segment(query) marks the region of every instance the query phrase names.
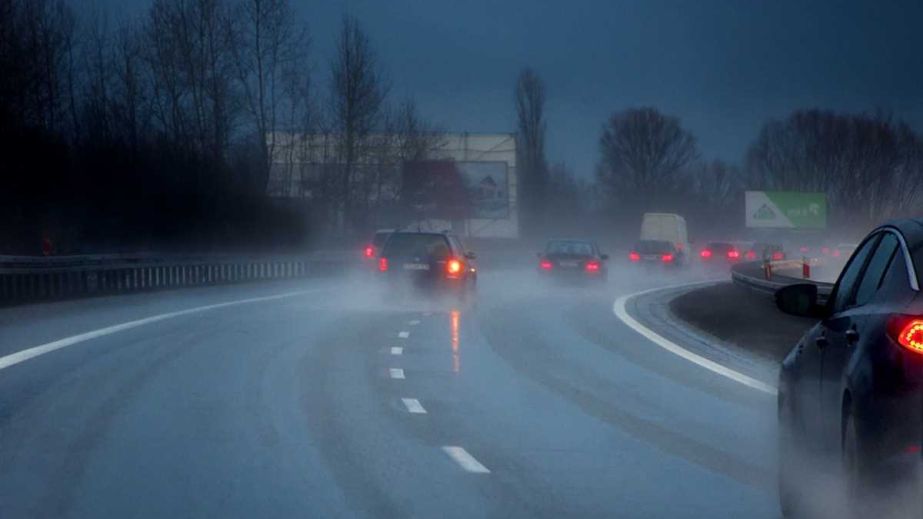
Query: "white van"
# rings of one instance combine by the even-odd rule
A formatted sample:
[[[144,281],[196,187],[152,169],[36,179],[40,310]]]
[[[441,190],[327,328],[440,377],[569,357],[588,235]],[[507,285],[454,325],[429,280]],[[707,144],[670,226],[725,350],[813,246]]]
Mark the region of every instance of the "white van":
[[[680,256],[678,263],[683,264],[690,260],[690,246],[688,238],[686,221],[681,215],[667,213],[645,213],[642,221],[640,237],[640,241],[667,241],[672,243]]]

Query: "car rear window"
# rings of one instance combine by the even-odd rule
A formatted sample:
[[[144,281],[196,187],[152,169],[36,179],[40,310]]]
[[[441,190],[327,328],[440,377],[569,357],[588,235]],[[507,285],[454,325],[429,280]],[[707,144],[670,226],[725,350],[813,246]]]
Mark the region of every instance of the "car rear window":
[[[387,240],[391,236],[392,232],[376,232],[373,238],[372,244],[377,247],[381,247]]]
[[[707,248],[713,251],[718,253],[725,252],[732,249],[733,247],[732,243],[722,242],[711,242],[707,244]]]
[[[426,256],[440,259],[448,257],[451,250],[448,242],[445,236],[440,234],[410,233],[394,233],[386,243],[383,253],[384,256]]]
[[[562,241],[552,241],[554,242],[549,242],[546,248],[546,252],[550,254],[593,255],[593,248],[591,244],[586,242]]]
[[[645,240],[638,242],[636,249],[640,254],[660,254],[672,251],[674,246],[668,241],[663,241]]]

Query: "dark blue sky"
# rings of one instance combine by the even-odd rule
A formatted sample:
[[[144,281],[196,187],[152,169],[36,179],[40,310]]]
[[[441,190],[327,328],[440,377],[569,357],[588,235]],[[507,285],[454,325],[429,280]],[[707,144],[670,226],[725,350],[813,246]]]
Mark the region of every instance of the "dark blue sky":
[[[360,19],[373,41],[393,85],[394,98],[413,97],[425,115],[450,131],[501,132],[514,130],[513,85],[519,68],[533,66],[548,83],[548,159],[566,161],[578,174],[590,175],[596,161],[599,129],[610,112],[649,104],[680,118],[697,137],[704,157],[739,161],[764,120],[783,117],[793,109],[814,106],[843,111],[887,111],[923,129],[923,1],[837,2],[729,0],[635,1],[603,0],[348,0],[292,1],[308,22],[313,35],[315,71],[319,84],[327,85],[327,63],[342,13],[350,12]],[[151,0],[125,0],[133,10],[142,11]],[[119,0],[103,0],[111,5],[122,5]]]

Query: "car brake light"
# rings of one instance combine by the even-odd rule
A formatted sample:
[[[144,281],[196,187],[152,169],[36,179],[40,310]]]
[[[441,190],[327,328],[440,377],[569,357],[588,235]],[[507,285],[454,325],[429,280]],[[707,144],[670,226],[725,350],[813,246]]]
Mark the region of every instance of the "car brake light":
[[[739,259],[740,255],[739,251],[735,250],[728,250],[727,255],[728,259],[734,260]]]
[[[380,272],[384,272],[388,271],[389,266],[388,261],[388,259],[384,257],[380,257],[378,261],[378,269]]]
[[[461,261],[453,258],[447,261],[446,266],[446,270],[447,274],[452,275],[460,274],[463,268],[463,265]]]
[[[374,247],[370,245],[366,246],[364,250],[364,254],[366,258],[372,258],[374,255]]]
[[[889,320],[888,327],[889,332],[894,340],[903,347],[918,354],[923,354],[923,318],[918,317],[898,315],[893,317]]]
[[[709,249],[703,249],[700,253],[700,257],[704,259],[708,259],[712,257],[712,251]]]
[[[641,257],[639,253],[635,251],[631,251],[629,254],[629,260],[632,262],[639,262],[641,258]]]
[[[784,253],[780,251],[776,251],[775,253],[774,251],[771,257],[773,261],[778,261],[784,260]]]
[[[542,260],[541,260],[539,265],[542,270],[550,270],[553,268],[553,264],[550,260],[544,259]]]
[[[600,269],[600,263],[596,261],[588,261],[585,265],[585,270],[588,272],[598,272]]]
[[[805,253],[809,252],[809,247],[805,246],[803,246],[799,249],[801,253]]]
[[[674,259],[674,255],[671,253],[666,253],[661,256],[661,258],[662,262],[667,263],[671,263]]]
[[[832,256],[835,257],[840,257],[841,253],[839,249],[834,249],[832,252]]]
[[[756,255],[755,251],[751,250],[746,253],[746,258],[749,260],[754,260],[756,259]]]

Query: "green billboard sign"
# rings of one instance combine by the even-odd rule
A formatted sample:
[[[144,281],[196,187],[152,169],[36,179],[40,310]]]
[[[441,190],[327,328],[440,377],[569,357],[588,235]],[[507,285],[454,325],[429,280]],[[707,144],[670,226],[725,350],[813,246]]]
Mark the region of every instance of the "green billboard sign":
[[[745,199],[746,227],[754,228],[826,229],[827,206],[825,193],[788,192],[782,191],[746,191]]]

